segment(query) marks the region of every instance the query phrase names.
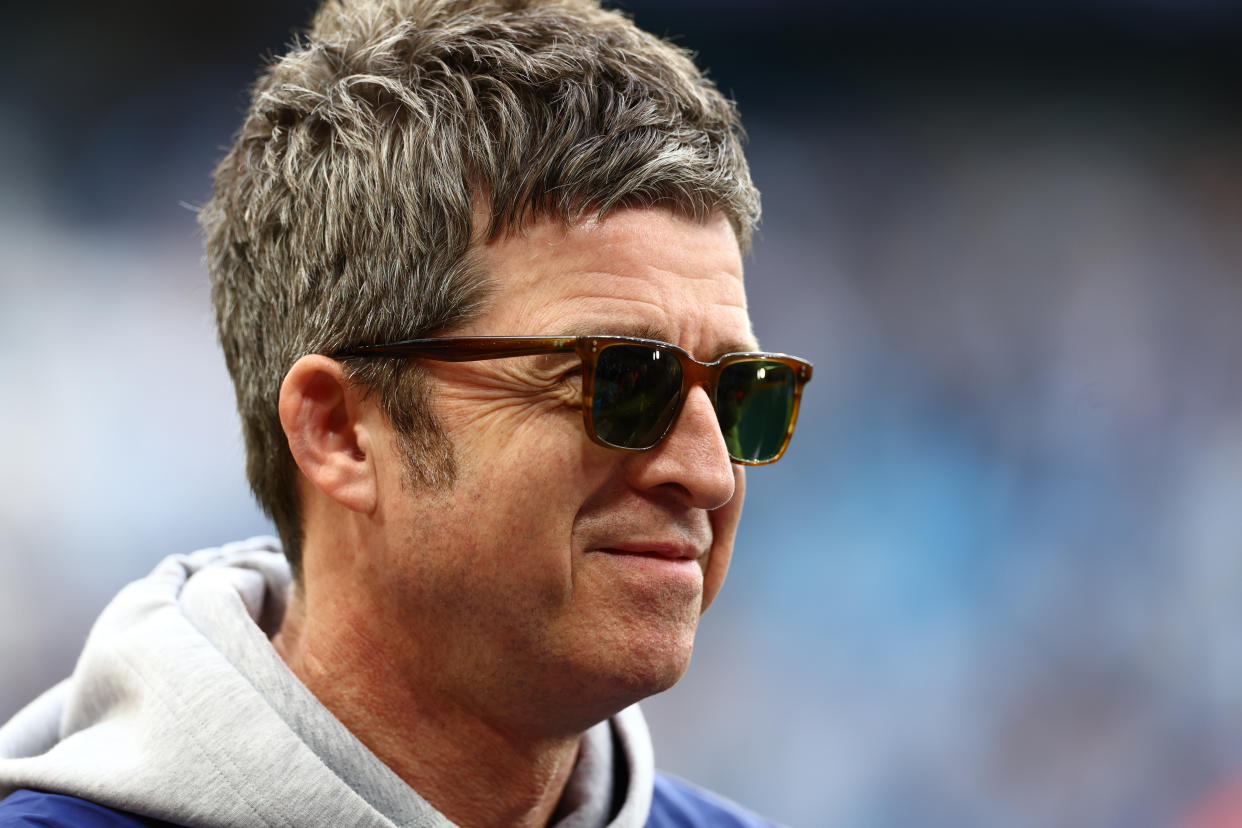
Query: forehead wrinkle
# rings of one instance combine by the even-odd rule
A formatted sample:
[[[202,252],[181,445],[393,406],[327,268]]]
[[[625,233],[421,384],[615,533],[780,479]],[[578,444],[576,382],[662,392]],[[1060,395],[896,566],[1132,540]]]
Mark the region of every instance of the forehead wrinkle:
[[[649,280],[654,276],[660,279],[667,277],[700,281],[712,281],[723,275],[740,283],[744,281],[741,274],[729,268],[708,269],[701,271],[695,268],[689,269],[682,269],[678,267],[669,268],[649,263],[641,263],[633,273],[623,269],[595,271],[583,271],[582,275],[587,276],[596,275],[615,278]]]
[[[727,268],[702,271],[685,271],[678,269],[663,268],[656,265],[645,265],[641,268],[633,271],[620,267],[614,270],[583,270],[576,273],[579,278],[586,280],[597,278],[629,282],[638,281],[649,287],[666,287],[681,280],[696,282],[715,282],[723,276],[727,281],[721,283],[727,285],[731,281],[744,290],[744,281],[741,275]]]
[[[605,296],[596,293],[586,292],[566,297],[569,301],[587,304],[597,304],[602,301],[611,304],[642,305],[657,309],[662,317],[666,317],[668,313],[668,305],[659,301],[632,296],[619,297]]]
[[[652,280],[639,275],[603,273],[597,275],[617,279],[638,280],[652,292],[660,295],[653,300],[634,295],[618,296],[618,300],[628,303],[637,303],[651,306],[657,309],[663,314],[667,314],[669,303],[663,298],[664,294],[671,293],[676,294],[677,290],[669,291],[667,282],[653,284]],[[746,312],[747,305],[744,291],[740,296],[740,302],[731,297],[712,299],[711,304],[718,307]],[[604,298],[601,293],[588,289],[581,292],[568,295],[564,298],[570,301],[592,301]],[[698,279],[710,280],[714,277],[705,276]]]

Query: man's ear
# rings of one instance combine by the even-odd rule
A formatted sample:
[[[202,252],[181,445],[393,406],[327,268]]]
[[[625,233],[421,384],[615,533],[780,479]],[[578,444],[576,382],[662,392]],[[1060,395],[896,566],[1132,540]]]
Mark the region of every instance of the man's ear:
[[[359,390],[348,382],[342,364],[325,356],[312,354],[301,357],[286,374],[280,390],[278,406],[279,417],[295,462],[310,484],[338,503],[353,511],[367,513],[374,510],[377,498],[376,477],[370,432],[361,417],[363,407]]]

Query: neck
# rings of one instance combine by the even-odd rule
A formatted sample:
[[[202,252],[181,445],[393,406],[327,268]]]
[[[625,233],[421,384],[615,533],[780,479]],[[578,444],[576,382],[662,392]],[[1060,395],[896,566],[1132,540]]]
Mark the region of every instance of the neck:
[[[495,722],[430,683],[420,683],[387,655],[392,650],[361,623],[344,623],[336,612],[333,625],[319,625],[307,609],[300,588],[292,597],[284,623],[273,640],[274,647],[301,681],[369,750],[445,816],[460,826],[546,826],[562,795],[577,756],[580,734],[539,735]]]

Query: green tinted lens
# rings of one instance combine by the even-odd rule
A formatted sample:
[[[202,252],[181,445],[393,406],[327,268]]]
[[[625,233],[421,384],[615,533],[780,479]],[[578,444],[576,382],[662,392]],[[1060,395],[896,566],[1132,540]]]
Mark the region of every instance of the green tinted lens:
[[[731,363],[722,370],[716,392],[716,409],[729,454],[734,460],[759,462],[769,460],[778,455],[784,443],[793,414],[795,377],[793,369],[780,362],[757,359]]]
[[[594,372],[592,414],[596,435],[604,441],[619,447],[640,449],[654,446],[667,431],[678,408],[682,381],[681,365],[675,355],[646,346],[619,344],[607,346],[600,351]]]

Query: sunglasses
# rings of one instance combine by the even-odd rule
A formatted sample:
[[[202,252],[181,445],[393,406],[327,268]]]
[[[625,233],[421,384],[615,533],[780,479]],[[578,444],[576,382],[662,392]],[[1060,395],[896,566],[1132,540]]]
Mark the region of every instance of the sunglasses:
[[[784,453],[794,429],[803,386],[812,376],[812,365],[803,359],[776,353],[728,353],[710,363],[700,362],[678,346],[654,340],[623,336],[507,337],[442,337],[349,348],[332,354],[333,358],[368,357],[411,357],[450,362],[458,362],[575,352],[582,362],[583,410],[585,430],[594,442],[613,448],[637,451],[653,448],[669,433],[692,387],[702,385],[712,401],[731,461],[747,466],[774,462]]]

